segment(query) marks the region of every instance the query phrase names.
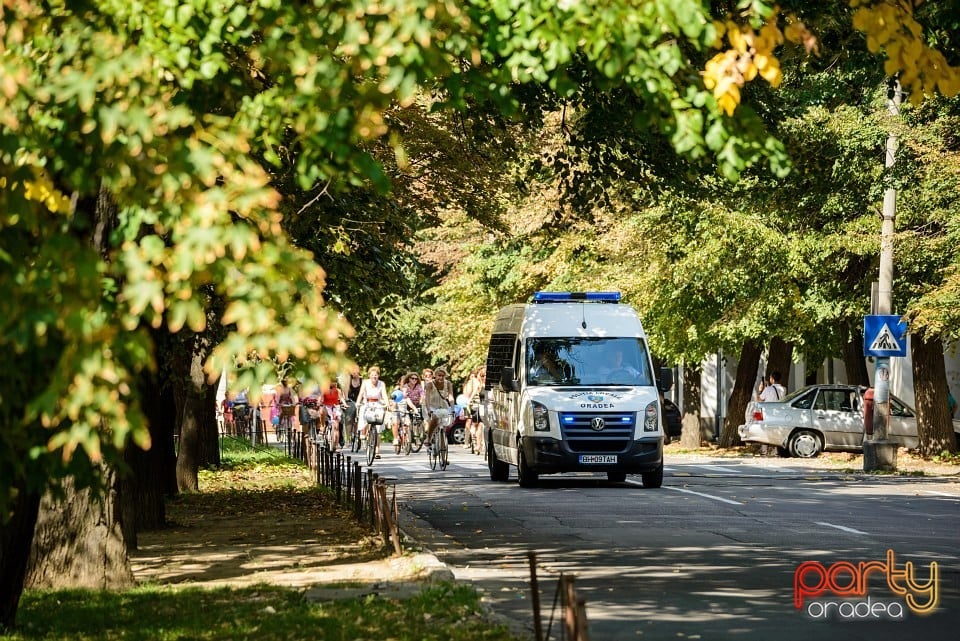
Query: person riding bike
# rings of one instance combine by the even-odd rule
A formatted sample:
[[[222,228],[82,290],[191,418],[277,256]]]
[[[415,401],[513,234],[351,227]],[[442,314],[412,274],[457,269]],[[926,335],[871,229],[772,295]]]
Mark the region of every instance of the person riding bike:
[[[344,442],[348,443],[352,441],[354,436],[354,431],[358,429],[357,420],[357,408],[359,401],[359,395],[363,382],[358,365],[353,365],[348,376],[344,386],[346,403],[343,419],[341,425],[343,434]]]
[[[468,400],[467,421],[466,419],[464,448],[479,451],[480,434],[482,427],[480,422],[479,407],[480,393],[484,386],[485,376],[485,367],[479,367],[471,372],[470,377],[463,387],[463,393]]]
[[[427,420],[427,443],[432,443],[432,436],[439,423],[438,411],[450,410],[454,404],[453,384],[447,379],[447,371],[442,367],[438,367],[433,370],[433,380],[425,382],[422,405],[424,416]]]
[[[373,366],[368,369],[368,377],[362,384],[359,392],[358,423],[361,439],[366,437],[367,424],[365,415],[365,411],[368,406],[379,404],[385,411],[388,401],[386,386],[380,378],[380,371],[378,367]],[[378,441],[376,458],[380,458]],[[381,426],[375,426],[376,430]]]
[[[282,421],[282,427],[277,428],[284,430],[286,437],[290,438],[293,425],[293,418],[295,415],[295,410],[298,400],[296,393],[289,383],[287,379],[283,379],[276,387],[276,401],[279,415]]]
[[[339,383],[334,379],[328,385],[322,396],[321,419],[321,424],[325,426],[324,434],[330,444],[333,451],[338,449],[340,442],[339,426],[341,419],[341,409],[345,402],[342,391],[339,386]],[[331,430],[328,434],[325,430]]]
[[[407,421],[406,376],[399,379],[389,397],[390,401],[389,410],[390,425],[393,437],[394,446],[399,454],[400,442],[399,437],[402,424]]]

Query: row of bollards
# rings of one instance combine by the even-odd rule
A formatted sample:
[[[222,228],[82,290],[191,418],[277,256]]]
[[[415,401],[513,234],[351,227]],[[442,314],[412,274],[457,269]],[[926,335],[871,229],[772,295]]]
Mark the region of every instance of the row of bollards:
[[[308,465],[317,469],[317,483],[331,489],[337,502],[350,506],[357,521],[361,523],[368,522],[369,526],[380,535],[385,546],[392,543],[394,551],[398,555],[402,553],[399,530],[399,512],[394,485],[392,495],[388,496],[387,481],[369,469],[364,470],[359,462],[339,451],[331,451],[326,444],[315,444],[312,455],[307,455]]]

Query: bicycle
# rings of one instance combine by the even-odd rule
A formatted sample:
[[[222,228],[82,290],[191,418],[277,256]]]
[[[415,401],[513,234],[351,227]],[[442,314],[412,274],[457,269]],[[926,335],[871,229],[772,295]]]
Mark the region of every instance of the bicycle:
[[[292,438],[292,420],[296,408],[296,404],[282,404],[280,407],[280,413],[279,422],[276,427],[277,443],[282,442],[286,439]]]
[[[392,419],[396,427],[397,436],[394,442],[394,447],[395,453],[399,455],[402,451],[405,454],[410,454],[411,448],[409,429],[409,425],[408,412],[403,411],[401,408],[397,408],[392,411]]]
[[[409,414],[397,412],[398,430],[397,428],[398,438],[395,444],[395,452],[399,455],[401,451],[408,456],[411,452],[412,446],[411,439]]]
[[[367,465],[372,467],[379,444],[380,430],[384,420],[384,407],[378,403],[367,404],[364,410],[364,420],[366,424],[366,437],[365,441]]]
[[[239,403],[234,405],[233,411],[234,417],[234,423],[235,433],[238,438],[249,438],[251,435],[251,415],[249,405]]]
[[[337,450],[340,446],[340,430],[343,422],[342,413],[342,408],[336,411],[340,412],[340,416],[336,416],[333,408],[324,406],[323,414],[324,420],[322,425],[323,431],[321,435],[321,441],[326,444],[327,448],[331,451]]]
[[[344,409],[341,427],[344,432],[344,443],[350,447],[351,452],[359,452],[361,445],[361,441],[359,431],[359,410],[357,404],[352,401],[348,401]]]
[[[426,438],[426,434],[424,428],[424,422],[420,409],[410,409],[408,412],[408,420],[409,424],[408,433],[408,438],[410,450],[416,453],[420,451]]]
[[[437,419],[437,424],[433,432],[432,439],[428,452],[431,470],[435,470],[439,464],[441,471],[446,469],[448,465],[448,443],[446,433],[446,427],[452,422],[453,414],[451,409],[438,409],[433,412]]]

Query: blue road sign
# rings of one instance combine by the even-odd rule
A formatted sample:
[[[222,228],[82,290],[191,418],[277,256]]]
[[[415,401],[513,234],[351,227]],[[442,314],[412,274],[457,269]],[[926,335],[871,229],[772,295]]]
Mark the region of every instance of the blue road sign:
[[[866,315],[864,319],[864,352],[866,356],[883,357],[906,357],[907,334],[908,328],[907,322],[897,315]]]

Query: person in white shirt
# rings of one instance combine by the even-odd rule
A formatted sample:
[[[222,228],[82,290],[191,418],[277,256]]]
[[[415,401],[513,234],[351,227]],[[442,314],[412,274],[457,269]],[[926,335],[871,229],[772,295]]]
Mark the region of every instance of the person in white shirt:
[[[764,388],[760,395],[760,400],[765,402],[782,400],[786,393],[785,387],[779,383],[782,377],[781,372],[774,370],[768,377],[768,383]]]

